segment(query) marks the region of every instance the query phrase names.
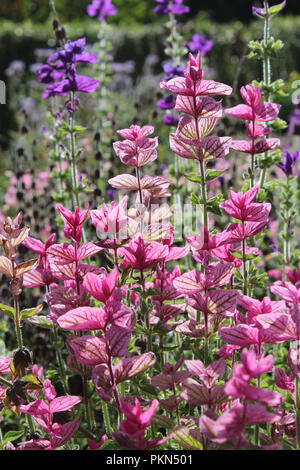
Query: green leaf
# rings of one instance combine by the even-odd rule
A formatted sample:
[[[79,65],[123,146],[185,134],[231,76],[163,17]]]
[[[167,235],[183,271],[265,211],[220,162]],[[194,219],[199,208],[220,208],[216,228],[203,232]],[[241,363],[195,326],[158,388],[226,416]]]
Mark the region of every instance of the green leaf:
[[[30,375],[22,377],[22,382],[25,382],[29,385],[26,385],[26,388],[29,389],[39,389],[43,388],[43,384],[41,382],[36,376],[32,375]]]
[[[222,171],[214,170],[207,170],[205,177],[206,182],[212,181],[213,180],[222,175],[226,170],[220,170]]]
[[[161,295],[161,292],[158,290],[154,288],[151,288],[146,291],[146,296],[149,297],[147,296]]]
[[[41,304],[36,307],[25,309],[20,312],[20,319],[23,319],[31,317],[35,315],[36,315],[41,312],[43,308],[43,304]]]
[[[173,437],[178,444],[185,449],[192,450],[202,450],[203,448],[202,444],[196,439],[191,435],[191,430],[185,427],[179,427],[173,431]]]
[[[201,184],[202,182],[202,177],[196,174],[197,173],[191,173],[193,174],[185,175],[185,176],[189,181]]]
[[[3,444],[5,444],[8,442],[13,442],[22,437],[24,433],[24,431],[22,430],[20,431],[9,431],[4,435]]]
[[[0,304],[0,313],[2,313],[9,316],[10,318],[14,319],[15,317],[15,309],[12,307],[2,304]]]
[[[117,442],[111,439],[108,439],[103,445],[100,450],[120,450],[120,446],[116,443]]]
[[[286,4],[286,1],[283,1],[282,3],[275,5],[269,8],[269,15],[275,15],[281,12],[284,8]]]
[[[37,326],[44,328],[51,329],[53,328],[53,324],[52,320],[49,319],[44,316],[33,316],[29,318],[27,318],[27,320],[28,322]]]
[[[242,260],[243,259],[243,255],[241,251],[242,250],[235,250],[230,252],[237,258]],[[245,255],[245,260],[249,261],[254,259],[259,256],[253,253],[249,253]]]

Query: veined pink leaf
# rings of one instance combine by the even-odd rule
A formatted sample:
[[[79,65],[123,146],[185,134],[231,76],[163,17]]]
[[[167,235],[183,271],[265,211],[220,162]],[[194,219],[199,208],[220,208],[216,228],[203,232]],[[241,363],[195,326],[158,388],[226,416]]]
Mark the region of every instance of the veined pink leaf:
[[[108,183],[113,187],[117,189],[132,190],[138,190],[138,182],[137,178],[129,174],[122,174],[108,180]]]
[[[232,276],[234,272],[235,267],[233,263],[216,263],[218,264],[207,266],[205,274],[205,283],[208,288],[215,288],[229,283]]]
[[[192,379],[186,379],[181,387],[181,397],[189,403],[196,406],[220,404],[226,402],[228,398],[225,393],[223,386],[215,386],[211,389],[207,388],[207,386],[199,383]]]
[[[231,144],[231,148],[237,151],[245,153],[250,154],[252,149],[252,142],[247,140],[232,140]]]
[[[109,358],[107,354],[106,346],[106,342],[103,337],[87,336],[82,337],[74,338],[70,341],[70,345],[79,363],[92,366],[104,363],[108,363]]]
[[[51,264],[60,265],[64,265],[72,263],[76,261],[76,258],[75,249],[72,244],[66,243],[62,243],[64,244],[55,244],[50,247],[48,251],[48,252],[50,259]]]
[[[276,119],[279,113],[281,106],[281,105],[275,103],[267,102],[263,102],[258,104],[259,105],[255,107],[255,120],[258,121],[267,122],[272,121]]]
[[[253,119],[253,111],[251,107],[247,105],[243,104],[241,104],[234,107],[225,110],[225,114],[236,117],[237,118],[250,121]]]
[[[196,115],[197,118],[212,118],[210,117],[219,118],[222,116],[222,101],[216,101],[212,98],[208,97],[201,98],[197,97],[196,100],[196,111],[194,108],[194,101],[193,97],[189,96],[185,96],[179,95],[176,100],[176,104],[175,109],[180,112],[188,114],[192,116]]]
[[[15,231],[14,235],[11,240],[11,242],[10,242],[12,246],[17,246],[21,244],[27,237],[30,230],[30,228],[29,227],[25,227],[23,228]]]
[[[256,317],[257,322],[271,335],[280,342],[288,340],[300,340],[300,332],[297,331],[297,326],[291,315],[278,312],[273,313],[261,315]]]
[[[186,336],[194,338],[203,337],[205,334],[205,330],[203,325],[194,320],[189,320],[186,322],[182,323],[176,327],[176,331]]]
[[[97,253],[103,249],[91,242],[87,242],[80,245],[80,246],[77,253],[77,259],[80,260],[87,258]]]
[[[169,249],[169,253],[165,259],[165,262],[169,261],[176,260],[180,259],[188,255],[189,251],[190,251],[190,247],[188,245],[184,247],[170,247]]]
[[[226,343],[235,345],[240,346],[244,346],[252,344],[259,344],[259,332],[258,328],[252,327],[248,325],[244,324],[240,324],[234,327],[225,327],[221,328],[219,332],[221,336]]]
[[[19,411],[26,414],[40,416],[40,415],[49,414],[49,406],[44,400],[40,399],[25,405],[20,405],[18,408]]]
[[[232,316],[235,311],[237,298],[239,291],[232,289],[225,290],[223,289],[216,289],[216,290],[209,292],[207,296],[207,306],[209,311],[214,314],[228,316]]]
[[[175,153],[183,158],[190,159],[198,159],[199,161],[200,148],[199,141],[196,140],[187,142],[185,141],[175,134],[170,134],[169,138],[170,146],[171,150]]]
[[[32,288],[41,286],[46,285],[43,274],[42,272],[36,269],[34,269],[24,275],[23,282],[23,286],[28,288]]]
[[[128,358],[123,359],[119,361],[113,368],[113,372],[116,383],[118,384],[125,381],[130,379],[142,373],[150,367],[152,367],[156,360],[155,354],[151,352],[145,353],[140,356],[135,356]]]
[[[16,277],[21,276],[35,268],[38,264],[38,258],[34,259],[32,259],[23,263],[19,264],[16,269]]]
[[[178,291],[187,295],[194,293],[199,292],[203,290],[204,276],[199,270],[194,270],[186,273],[174,279],[173,284]]]
[[[13,277],[13,270],[12,263],[9,259],[4,256],[0,256],[0,273],[2,273],[10,277]]]
[[[79,421],[75,420],[62,425],[61,426],[59,435],[51,434],[50,440],[52,449],[56,449],[64,445],[75,433],[78,430],[79,426]]]
[[[196,96],[211,95],[230,95],[232,92],[232,88],[229,86],[225,84],[211,80],[202,80],[197,84],[196,89]]]
[[[231,137],[221,137],[209,136],[211,137],[206,137],[201,140],[201,155],[203,159],[208,160],[224,157],[229,153],[230,146],[232,141]]]
[[[49,409],[51,413],[54,413],[61,412],[69,410],[75,406],[77,404],[82,401],[81,397],[75,396],[71,396],[67,395],[69,396],[63,396],[55,398],[50,402]]]
[[[105,311],[100,309],[86,306],[87,307],[79,307],[75,309],[69,311],[63,315],[58,318],[57,321],[61,328],[78,331],[101,330],[105,328],[108,320],[107,315]]]
[[[189,360],[185,361],[186,366],[191,374],[199,378],[208,388],[212,387],[220,375],[225,374],[226,364],[225,359],[221,358],[211,363],[208,367],[205,367],[201,360]]]
[[[106,334],[107,347],[112,357],[120,357],[128,355],[128,351],[127,348],[128,344],[131,334],[131,330],[119,327],[111,326],[111,327]]]
[[[186,96],[193,96],[194,92],[193,88],[187,88],[186,84],[186,80],[185,77],[176,77],[166,82],[162,81],[160,84],[160,88],[166,89],[172,92],[173,93]]]
[[[194,118],[185,116],[180,119],[176,132],[176,136],[187,143],[190,141],[196,141],[200,138],[204,137],[208,135],[212,132],[216,125],[218,120],[217,118],[213,118],[201,119],[197,121],[197,125],[198,129],[196,127]]]
[[[148,149],[144,149],[140,150],[138,154],[139,158],[138,159],[138,166],[141,167],[154,161],[157,159],[157,150],[152,148]]]
[[[160,176],[155,176],[147,175],[143,177],[141,181],[141,185],[142,189],[145,189],[151,192],[154,191],[163,189],[167,189],[170,184],[169,180],[165,178]]]
[[[280,146],[280,139],[274,138],[272,139],[267,139],[256,142],[255,147],[255,153],[258,154],[263,153],[270,150],[274,150]]]

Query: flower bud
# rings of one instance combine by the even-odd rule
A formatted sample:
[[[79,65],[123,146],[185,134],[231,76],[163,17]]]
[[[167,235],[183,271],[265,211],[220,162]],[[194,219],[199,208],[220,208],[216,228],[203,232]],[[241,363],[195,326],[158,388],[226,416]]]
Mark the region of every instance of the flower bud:
[[[30,351],[26,348],[24,346],[22,350],[17,349],[14,353],[13,358],[13,363],[16,370],[17,371],[28,368],[32,363]]]

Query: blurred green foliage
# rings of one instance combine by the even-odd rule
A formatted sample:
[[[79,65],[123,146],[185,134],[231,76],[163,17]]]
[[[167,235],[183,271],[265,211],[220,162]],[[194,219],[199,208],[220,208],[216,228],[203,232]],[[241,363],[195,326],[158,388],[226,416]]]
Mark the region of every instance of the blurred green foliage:
[[[48,0],[1,0],[0,5],[0,16],[16,22],[21,22],[29,20],[35,23],[42,23],[48,20],[49,14],[49,4]],[[150,23],[158,19],[152,10],[155,5],[154,0],[114,0],[113,2],[118,10],[117,16],[110,18],[110,23],[117,23],[130,24],[135,22]],[[61,21],[71,21],[85,16],[87,5],[91,3],[91,0],[56,0],[55,5]]]

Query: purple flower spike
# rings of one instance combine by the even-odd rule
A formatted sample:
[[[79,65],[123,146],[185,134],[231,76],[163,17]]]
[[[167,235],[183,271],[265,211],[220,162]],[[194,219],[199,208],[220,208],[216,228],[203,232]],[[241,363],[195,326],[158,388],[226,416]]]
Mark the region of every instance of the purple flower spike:
[[[176,15],[181,15],[185,13],[189,13],[190,12],[190,8],[184,5],[182,5],[183,1],[184,0],[156,0],[156,2],[160,4],[154,8],[154,12],[158,14],[160,16],[164,16],[168,14],[168,13],[172,13]]]
[[[176,77],[183,77],[185,72],[186,72],[186,68],[178,66],[174,66],[170,63],[168,61],[163,67],[165,74],[166,74],[165,81],[168,81]]]
[[[201,56],[205,56],[207,52],[209,52],[212,48],[214,44],[213,41],[209,40],[206,39],[205,36],[197,35],[199,34],[194,34],[192,37],[192,41],[188,43],[188,46],[191,52],[199,52],[200,50]]]
[[[287,151],[283,153],[283,162],[277,164],[278,167],[285,173],[287,177],[292,175],[293,173],[293,169],[299,157],[299,153],[298,151],[291,155],[291,154]]]
[[[65,94],[69,92],[77,92],[92,93],[96,90],[99,85],[99,81],[95,80],[83,75],[73,76],[70,75],[67,79],[61,81],[61,82],[57,83],[54,89],[57,95]]]
[[[91,4],[87,6],[87,11],[88,15],[92,17],[96,17],[100,21],[106,21],[108,16],[112,16],[116,15],[117,11],[116,7],[111,3],[111,0],[93,0]]]
[[[158,107],[163,110],[172,109],[175,107],[176,101],[175,97],[172,95],[170,95],[158,101],[157,104]]]
[[[163,120],[164,125],[169,126],[177,126],[178,122],[179,122],[179,118],[178,116],[174,116],[173,114],[168,113],[164,115]]]

